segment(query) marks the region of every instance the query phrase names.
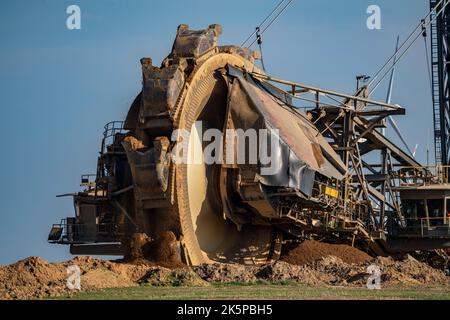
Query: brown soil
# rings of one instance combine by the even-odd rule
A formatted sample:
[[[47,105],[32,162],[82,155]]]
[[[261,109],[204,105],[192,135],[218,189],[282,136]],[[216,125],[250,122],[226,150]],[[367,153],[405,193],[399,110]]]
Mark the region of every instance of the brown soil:
[[[402,261],[396,261],[391,258],[378,258],[371,262],[367,262],[356,264],[349,264],[334,256],[327,256],[306,265],[293,265],[282,261],[266,266],[260,270],[257,276],[262,279],[275,282],[284,281],[293,281],[306,284],[313,285],[352,286],[365,286],[370,275],[367,272],[367,268],[372,264],[378,266],[381,272],[382,286],[387,287],[394,285],[402,284],[423,285],[450,285],[450,278],[445,276],[443,271],[437,270],[424,263],[422,263],[410,258]]]
[[[123,141],[129,143],[132,149],[137,151],[142,150],[146,148],[142,141],[139,140],[131,136],[128,136],[124,138]]]
[[[142,233],[137,233],[132,236],[129,246],[130,246],[128,256],[126,256],[126,260],[132,261],[135,260],[143,259],[145,254],[144,253],[145,248],[149,242],[151,240],[150,239],[146,234]]]
[[[184,266],[181,260],[180,243],[177,239],[174,233],[170,231],[166,231],[161,233],[155,241],[149,242],[147,246],[144,251],[145,258],[149,260],[157,263],[161,266],[164,266],[170,268],[182,267]]]
[[[86,257],[78,257],[66,262],[60,263],[50,263],[43,259],[38,257],[30,257],[9,266],[0,267],[0,299],[28,299],[41,298],[51,296],[56,296],[73,292],[67,289],[66,283],[68,275],[67,271],[67,267],[71,265],[76,265],[80,268],[81,276],[82,289],[87,291],[104,288],[133,286],[147,271],[149,266],[145,264],[123,264]]]
[[[380,268],[382,273],[382,279],[387,282],[395,284],[427,284],[450,283],[450,277],[446,277],[442,271],[435,269],[424,263],[419,262],[413,258],[409,258],[403,261],[396,261],[391,258],[377,258],[376,263]]]
[[[344,262],[350,264],[364,263],[372,260],[373,258],[366,253],[356,248],[346,245],[329,244],[310,240],[306,240],[299,245],[283,255],[281,260],[294,265],[305,265],[327,256],[334,256],[339,258]]]
[[[135,263],[136,261],[139,265],[139,261],[147,261],[156,265],[171,268],[182,268],[185,266],[181,260],[180,243],[177,239],[174,233],[170,231],[166,231],[161,233],[155,240],[151,240],[146,234],[135,234],[130,241],[130,246],[129,255],[125,257],[124,262]]]
[[[210,282],[218,282],[222,283],[226,282],[230,283],[233,282],[248,283],[255,282],[257,279],[255,273],[258,268],[239,265],[221,264],[204,264],[204,265],[192,267],[193,271],[199,275],[203,280]]]
[[[233,282],[250,283],[260,280],[272,283],[293,282],[311,285],[330,286],[345,286],[364,287],[369,277],[367,270],[368,266],[373,264],[381,268],[382,278],[382,286],[387,287],[398,284],[429,285],[450,285],[450,277],[446,277],[444,273],[412,258],[399,261],[388,258],[371,259],[359,251],[357,257],[349,257],[349,251],[341,248],[332,252],[341,256],[329,255],[314,259],[318,256],[310,252],[300,257],[291,253],[299,250],[295,249],[283,258],[289,257],[298,264],[281,261],[261,267],[254,267],[223,264],[203,265],[190,268],[186,266],[174,268],[168,268],[157,265],[142,258],[136,259],[130,262],[122,261],[108,261],[84,257],[78,257],[66,262],[58,263],[50,263],[39,257],[32,257],[18,262],[9,266],[0,266],[0,299],[37,299],[54,296],[69,296],[75,292],[67,289],[66,282],[68,276],[67,267],[71,265],[77,265],[81,271],[81,290],[88,291],[109,288],[141,285],[160,286],[207,286],[211,282]],[[311,247],[311,243],[304,243],[300,247]],[[346,258],[348,262],[344,261],[342,257]],[[362,262],[356,263],[357,259]]]
[[[282,261],[265,266],[258,271],[257,275],[258,279],[277,283],[282,282],[286,282],[290,281],[304,284],[313,285],[326,284],[328,276],[324,274],[320,274],[316,272],[313,269],[302,266],[293,265]]]

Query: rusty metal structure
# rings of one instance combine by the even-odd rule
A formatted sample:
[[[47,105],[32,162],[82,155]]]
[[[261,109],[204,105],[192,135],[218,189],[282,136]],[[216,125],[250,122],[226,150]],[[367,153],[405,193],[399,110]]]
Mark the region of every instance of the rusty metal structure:
[[[229,262],[245,264],[261,264],[278,258],[284,241],[309,238],[338,243],[350,243],[378,255],[389,255],[421,250],[450,248],[450,187],[441,179],[448,175],[448,167],[426,168],[379,132],[386,124],[386,117],[406,114],[401,106],[371,100],[368,96],[368,88],[362,85],[353,96],[272,77],[257,67],[258,53],[236,46],[219,46],[217,42],[223,28],[214,24],[204,30],[194,31],[186,25],[180,25],[171,52],[160,67],[153,66],[151,58],[142,59],[143,88],[132,104],[125,120],[108,124],[105,128],[96,176],[82,176],[83,191],[74,195],[76,215],[53,226],[49,236],[49,242],[70,245],[72,254],[126,255],[133,235],[144,233],[151,239],[158,239],[161,233],[168,231],[175,233],[184,262],[193,265],[214,262]],[[223,160],[229,153],[236,155],[243,150],[255,159],[241,163],[231,156],[231,161],[206,162],[203,157],[214,139],[217,147],[213,153],[216,159]],[[259,137],[256,144],[248,143],[250,136],[232,137],[233,144],[227,144],[228,131],[246,133],[251,131],[263,132],[267,139]],[[207,137],[202,133],[209,129],[222,138]],[[270,151],[272,162],[268,163],[260,150]],[[200,161],[178,161],[183,155],[189,159],[200,155]],[[268,173],[270,165],[276,169]],[[180,149],[187,154],[179,155]]]

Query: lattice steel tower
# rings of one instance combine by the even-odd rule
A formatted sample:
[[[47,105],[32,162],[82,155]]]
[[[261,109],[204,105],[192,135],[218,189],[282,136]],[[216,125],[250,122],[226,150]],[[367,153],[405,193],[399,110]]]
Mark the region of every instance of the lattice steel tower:
[[[450,6],[447,6],[446,8],[431,25],[430,31],[431,35],[431,64],[433,100],[434,128],[436,165],[450,165],[450,64]],[[439,4],[440,0],[430,0],[431,11]],[[442,8],[442,3],[432,14],[431,19],[433,19]]]

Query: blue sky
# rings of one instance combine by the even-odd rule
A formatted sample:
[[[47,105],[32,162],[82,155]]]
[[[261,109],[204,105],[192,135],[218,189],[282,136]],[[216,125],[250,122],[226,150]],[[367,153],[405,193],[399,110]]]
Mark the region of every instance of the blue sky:
[[[46,239],[51,224],[73,213],[71,198],[56,199],[54,195],[79,190],[79,178],[82,173],[94,172],[102,127],[106,122],[123,119],[140,88],[141,74],[139,59],[148,55],[157,64],[169,53],[177,26],[183,22],[195,29],[202,29],[213,23],[220,23],[224,29],[220,44],[240,44],[270,11],[278,0],[194,0],[190,1],[108,0],[71,1],[57,0],[2,0],[0,4],[0,108],[2,147],[0,162],[1,171],[0,202],[0,264],[7,264],[28,256],[41,256],[51,261],[69,259],[68,247],[48,245]],[[350,93],[354,91],[356,74],[374,74],[393,52],[397,33],[404,39],[428,10],[428,0],[347,0],[343,1],[323,0],[308,1],[294,0],[294,4],[263,37],[264,58],[268,71],[275,76],[303,83]],[[432,134],[432,111],[423,40],[421,39],[398,66],[393,102],[406,106],[408,116],[396,119],[411,145],[419,144],[419,159],[424,163],[428,134]],[[371,4],[380,5],[382,12],[382,30],[369,31],[366,27],[366,9]],[[72,4],[80,5],[82,13],[82,29],[70,31],[66,28],[66,7]],[[380,88],[374,98],[385,99],[385,88]]]

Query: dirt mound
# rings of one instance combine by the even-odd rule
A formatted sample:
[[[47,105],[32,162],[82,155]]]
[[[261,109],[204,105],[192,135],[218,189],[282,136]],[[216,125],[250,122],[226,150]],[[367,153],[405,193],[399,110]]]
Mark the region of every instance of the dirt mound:
[[[224,264],[205,264],[200,266],[192,267],[193,271],[198,275],[204,280],[210,282],[233,282],[248,283],[255,282],[256,278],[255,274],[256,268],[252,267],[248,267],[240,265]]]
[[[371,265],[379,267],[382,275],[381,279],[384,285],[409,284],[449,284],[449,278],[445,276],[444,272],[435,269],[410,257],[401,261],[397,261],[391,258],[379,258],[375,259],[358,249],[350,246],[329,244],[307,240],[298,246],[283,254],[281,260],[288,263],[279,262],[266,268],[262,274],[267,274],[270,281],[281,281],[290,280],[313,285],[317,284],[336,285],[344,286],[349,285],[358,286],[365,285],[370,276],[367,272],[367,268]]]
[[[149,285],[154,286],[173,286],[177,287],[182,286],[201,287],[210,285],[209,283],[201,279],[195,272],[188,268],[177,269],[171,270],[167,268],[161,267],[155,267],[148,270],[146,274],[139,280],[139,284]]]
[[[147,271],[143,277],[137,281],[141,284],[145,284],[155,286],[163,286],[167,285],[167,279],[169,276],[171,272],[171,270],[167,268],[161,267],[153,267],[148,270]]]
[[[322,285],[328,282],[323,280],[324,275],[319,274],[312,269],[305,266],[292,265],[282,261],[280,261],[263,267],[255,274],[258,279],[275,283],[290,282],[290,281],[304,284],[313,285]]]
[[[186,267],[174,269],[158,266],[145,260],[134,260],[131,264],[123,261],[108,261],[86,257],[78,257],[66,262],[58,263],[50,263],[41,258],[33,257],[23,260],[9,266],[0,267],[0,299],[37,299],[47,297],[74,294],[67,287],[67,267],[74,265],[79,266],[81,273],[81,291],[88,291],[109,288],[134,286],[138,285],[161,286],[206,286],[213,282],[229,283],[233,282],[250,283],[262,280],[273,283],[293,282],[311,285],[344,286],[365,287],[370,274],[367,273],[369,265],[377,265],[380,269],[383,288],[398,284],[429,285],[450,285],[450,277],[446,277],[443,271],[434,269],[426,264],[411,258],[401,261],[397,261],[391,258],[378,258],[372,261],[360,263],[347,263],[341,258],[333,256],[326,256],[303,265],[296,265],[281,261],[261,267],[252,267],[239,265],[221,264],[203,265],[190,268]]]
[[[356,248],[346,245],[329,244],[310,240],[306,240],[296,247],[283,254],[281,260],[294,265],[306,265],[327,256],[334,256],[340,258],[344,263],[355,264],[367,262],[374,259],[364,252]]]
[[[111,271],[106,270],[97,269],[88,271],[81,277],[81,283],[84,284],[84,290],[93,290],[98,289],[111,288],[128,287],[136,285],[131,279],[122,276]]]
[[[306,267],[312,270],[322,282],[328,285],[335,285],[344,286],[349,284],[358,285],[365,285],[370,275],[367,271],[367,268],[371,263],[350,264],[343,261],[340,257],[332,256],[326,256],[307,265]]]
[[[441,284],[445,283],[450,284],[450,277],[447,277],[442,271],[435,269],[424,263],[418,261],[411,257],[409,257],[402,261],[396,261],[391,258],[385,258],[379,257],[374,264],[380,266],[383,281],[393,284]]]
[[[148,265],[121,264],[113,262],[85,257],[78,257],[69,261],[61,263],[50,263],[43,259],[38,257],[32,257],[20,261],[9,266],[0,267],[0,299],[37,299],[52,296],[57,296],[74,293],[67,288],[67,280],[69,275],[67,269],[70,265],[75,265],[79,267],[81,272],[81,285],[83,291],[87,291],[106,288],[121,287],[126,287],[136,285],[136,281],[144,276],[148,269]]]
[[[37,298],[51,295],[59,293],[58,287],[64,287],[65,278],[60,275],[67,270],[62,266],[54,266],[43,259],[38,257],[32,257],[19,261],[12,265],[0,268],[0,299],[18,299]]]
[[[292,265],[281,261],[265,267],[261,269],[257,275],[260,278],[275,282],[284,281],[289,280],[310,285],[352,286],[365,286],[371,274],[368,273],[368,266],[373,265],[380,267],[382,286],[386,287],[394,285],[403,284],[450,285],[450,278],[445,276],[444,272],[439,270],[434,269],[424,263],[419,262],[413,259],[408,259],[401,261],[396,261],[391,258],[377,258],[376,261],[357,264],[348,264],[338,257],[332,256],[327,256],[306,265]]]

